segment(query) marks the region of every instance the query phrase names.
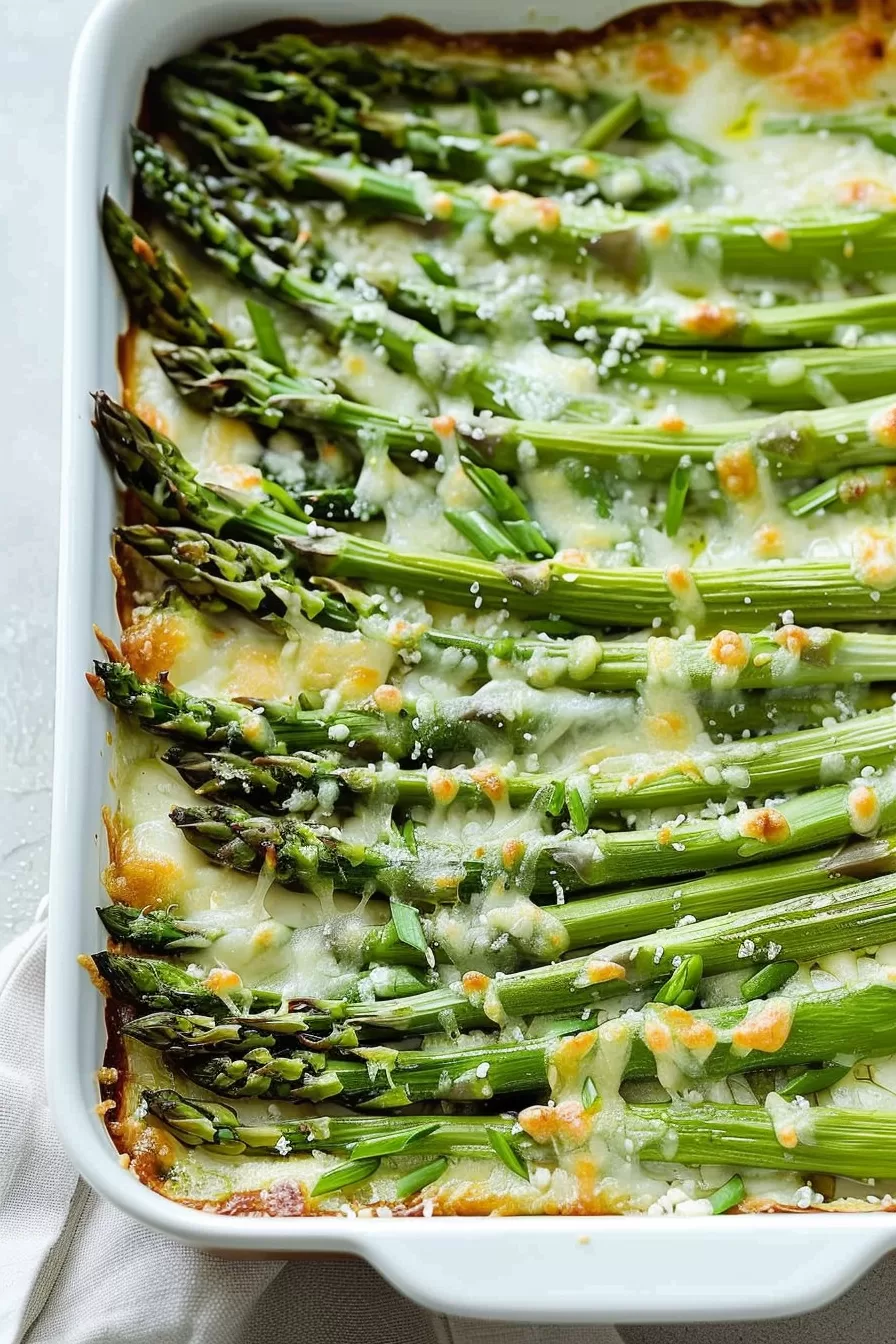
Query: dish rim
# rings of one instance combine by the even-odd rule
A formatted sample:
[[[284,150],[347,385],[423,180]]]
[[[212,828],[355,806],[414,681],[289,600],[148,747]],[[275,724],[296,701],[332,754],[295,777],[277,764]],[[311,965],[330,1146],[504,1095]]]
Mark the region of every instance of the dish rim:
[[[122,131],[150,65],[205,38],[302,12],[330,23],[375,21],[387,13],[372,0],[193,0],[186,13],[180,0],[102,0],[87,21],[74,55],[69,86],[66,167],[63,402],[55,749],[47,977],[46,1063],[49,1106],[66,1154],[91,1186],[120,1209],[159,1231],[202,1248],[252,1256],[347,1252],[364,1257],[398,1289],[427,1308],[456,1315],[552,1323],[758,1319],[813,1310],[833,1300],[896,1244],[896,1222],[879,1214],[739,1216],[718,1220],[554,1216],[493,1218],[447,1216],[430,1219],[226,1216],[180,1205],[141,1184],[121,1165],[98,1113],[94,1073],[102,1056],[103,1004],[75,959],[101,934],[88,893],[99,892],[99,810],[108,797],[104,715],[87,689],[83,675],[92,653],[91,624],[114,621],[107,540],[115,519],[115,490],[95,448],[87,391],[118,385],[113,354],[124,311],[97,227],[100,192],[107,184],[126,201],[129,177]],[[477,9],[477,0],[456,0],[449,23],[456,31],[535,26],[523,0],[502,0],[501,15]],[[556,6],[566,26],[598,26],[588,0],[563,0]],[[445,26],[439,0],[406,0],[400,13]],[[624,0],[604,0],[600,23],[635,8]],[[645,1291],[644,1262],[650,1265],[649,1290]]]

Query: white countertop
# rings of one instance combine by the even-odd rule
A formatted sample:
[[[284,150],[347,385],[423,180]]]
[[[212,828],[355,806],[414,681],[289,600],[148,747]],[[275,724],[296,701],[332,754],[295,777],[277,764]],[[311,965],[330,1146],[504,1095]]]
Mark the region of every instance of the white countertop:
[[[7,37],[0,51],[4,97],[0,104],[0,215],[6,223],[5,278],[0,316],[0,379],[4,409],[3,535],[4,579],[0,594],[3,669],[0,678],[4,728],[0,744],[2,791],[0,816],[0,946],[29,923],[47,881],[51,789],[60,394],[62,273],[61,250],[65,106],[68,68],[75,40],[93,0],[18,0],[5,5]],[[627,1327],[627,1344],[783,1344],[838,1344],[862,1337],[874,1344],[896,1341],[891,1300],[896,1281],[892,1259],[832,1308],[792,1322],[662,1327]]]

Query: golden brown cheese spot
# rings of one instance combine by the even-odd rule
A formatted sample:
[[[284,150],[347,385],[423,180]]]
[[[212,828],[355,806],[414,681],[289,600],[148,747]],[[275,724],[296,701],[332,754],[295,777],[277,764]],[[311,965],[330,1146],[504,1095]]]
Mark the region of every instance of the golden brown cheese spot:
[[[154,680],[162,673],[171,670],[179,654],[187,648],[189,641],[189,625],[183,617],[172,611],[158,611],[140,619],[123,632],[121,638],[121,651],[126,661],[137,675],[146,680]]]
[[[383,713],[397,713],[403,708],[403,696],[401,691],[398,687],[387,684],[381,684],[373,693],[373,698],[376,705]]]
[[[732,305],[720,304],[707,300],[699,300],[678,319],[681,329],[695,334],[710,337],[721,337],[730,333],[737,329],[739,322],[737,311]]]
[[[710,1023],[696,1017],[685,1009],[674,1005],[669,1005],[661,1010],[662,1019],[675,1035],[690,1050],[711,1050],[717,1041],[717,1035]]]
[[[646,235],[650,242],[661,247],[670,241],[672,234],[672,228],[669,220],[663,217],[658,217],[647,220],[644,225]]]
[[[211,970],[203,983],[210,992],[221,995],[227,995],[242,987],[242,979],[236,972],[225,967],[216,967]]]
[[[510,128],[493,137],[493,144],[498,147],[537,148],[538,144],[537,138],[530,132],[520,128]]]
[[[534,203],[534,212],[537,226],[542,233],[553,233],[559,226],[561,221],[561,212],[557,203],[549,198],[537,198]]]
[[[672,841],[674,833],[673,829],[670,825],[666,824],[657,829],[657,842],[658,846],[663,847],[668,846]]]
[[[618,963],[609,960],[591,959],[585,969],[585,979],[590,984],[597,984],[620,980],[624,980],[626,976],[625,968]]]
[[[118,1080],[118,1070],[114,1067],[103,1066],[96,1071],[96,1080],[99,1086],[113,1086]]]
[[[431,795],[436,803],[443,806],[451,804],[457,796],[459,789],[459,781],[448,772],[437,767],[433,767],[428,774],[428,783]]]
[[[262,485],[262,475],[258,468],[242,462],[225,462],[215,464],[214,474],[216,482],[221,485],[239,491],[246,492],[256,489]],[[244,431],[240,428],[238,441],[242,443]],[[230,422],[224,420],[223,424],[229,426]]]
[[[790,624],[783,626],[778,630],[774,632],[773,638],[776,643],[794,657],[799,658],[814,646],[810,632],[802,626]]]
[[[344,358],[343,363],[346,372],[350,375],[358,377],[363,375],[367,369],[367,360],[361,355],[355,352],[349,354]]]
[[[879,528],[870,527],[857,530],[853,540],[853,570],[860,583],[874,590],[888,589],[896,582],[896,543],[890,533]]]
[[[747,24],[734,38],[731,44],[731,54],[742,70],[754,75],[774,75],[788,69],[796,61],[797,45],[789,38],[776,34],[763,24]]]
[[[799,1141],[796,1129],[793,1125],[784,1125],[776,1128],[776,1136],[777,1140],[781,1146],[789,1150],[797,1147]]]
[[[135,255],[152,267],[156,267],[157,261],[155,252],[147,240],[135,234],[132,238],[132,250]]]
[[[584,1060],[593,1048],[598,1038],[598,1031],[591,1030],[563,1039],[551,1053],[551,1062],[561,1077],[566,1078],[574,1076]]]
[[[770,224],[760,229],[760,235],[765,243],[774,250],[783,251],[789,251],[792,242],[790,234],[782,225]]]
[[[841,27],[823,40],[803,45],[793,67],[781,75],[781,83],[794,99],[807,108],[841,108],[868,91],[867,86],[879,73],[886,58],[886,30],[875,24],[875,16],[864,14],[856,24]]]
[[[111,900],[138,909],[167,907],[176,901],[183,875],[180,867],[172,857],[147,849],[141,849],[130,829],[119,816],[112,816],[106,808],[103,814],[109,852],[109,862],[102,874],[103,884]]]
[[[652,1018],[645,1023],[643,1030],[643,1039],[647,1047],[655,1056],[669,1053],[673,1047],[673,1038],[671,1030],[666,1023],[656,1018]]]
[[[509,839],[502,844],[502,864],[506,871],[510,871],[516,867],[521,861],[525,852],[526,845],[522,840],[516,839]]]
[[[447,193],[443,192],[435,192],[431,198],[429,208],[431,213],[434,218],[445,221],[450,219],[453,213],[454,207],[454,203],[451,196]]]
[[[678,95],[686,91],[690,78],[688,70],[674,59],[667,43],[660,39],[650,41],[640,42],[636,48],[634,64],[635,70],[653,92],[670,95]]]
[[[653,740],[659,745],[670,748],[684,745],[690,736],[688,721],[682,713],[672,710],[669,710],[650,715],[645,718],[645,727]]]
[[[135,414],[150,428],[163,435],[170,436],[170,432],[166,418],[160,410],[150,403],[140,401],[132,408]]]
[[[785,539],[781,528],[774,524],[762,523],[753,534],[752,543],[754,553],[758,558],[767,559],[776,559],[783,558],[786,553]]]
[[[497,768],[484,765],[472,769],[469,773],[470,777],[478,786],[481,792],[495,804],[505,798],[507,788],[505,780]]]
[[[278,649],[261,650],[257,648],[247,647],[239,651],[230,670],[225,689],[226,695],[230,698],[249,696],[262,699],[278,699],[282,693],[282,676]]]
[[[372,667],[361,665],[349,671],[339,682],[340,687],[347,697],[361,699],[375,692],[381,674],[379,669]]]
[[[743,837],[771,844],[785,842],[791,835],[790,826],[784,814],[772,807],[765,807],[746,811],[740,815],[738,822],[738,832]]]
[[[572,1143],[583,1143],[589,1135],[594,1121],[578,1101],[569,1100],[555,1106],[537,1105],[524,1108],[519,1114],[518,1121],[523,1130],[537,1142],[546,1144],[556,1139]]]
[[[723,668],[740,672],[745,668],[749,660],[749,643],[741,634],[728,630],[722,630],[710,642],[707,650],[710,661]]]
[[[488,990],[492,980],[482,972],[474,971],[468,971],[463,976],[461,982],[463,993],[469,997],[484,995]]]
[[[789,1038],[793,1017],[793,1004],[783,999],[775,999],[765,1003],[759,1011],[746,1017],[732,1030],[732,1045],[745,1052],[753,1050],[768,1053],[773,1053],[783,1048]]]
[[[668,413],[661,418],[658,423],[658,427],[665,432],[674,433],[681,433],[685,431],[687,427],[686,421],[680,415],[673,413]]]
[[[716,457],[716,470],[720,486],[726,495],[733,500],[747,500],[755,494],[758,487],[758,474],[754,457],[750,448],[744,445],[736,445],[719,452]]]
[[[877,180],[868,178],[859,178],[842,181],[836,188],[836,199],[838,204],[844,206],[856,205],[863,208],[875,210],[891,210],[896,202],[896,196],[891,188]]]
[[[431,419],[431,427],[436,434],[440,437],[446,437],[452,434],[456,427],[456,421],[453,416],[446,414],[442,414]]]
[[[108,983],[99,971],[92,957],[85,954],[79,954],[76,959],[78,964],[86,971],[95,989],[105,997],[112,997],[112,992]],[[896,978],[896,970],[892,973]]]
[[[589,558],[582,549],[570,547],[561,550],[557,552],[555,558],[559,563],[572,568],[585,568],[589,567]]]
[[[871,437],[876,443],[889,448],[896,448],[896,403],[875,412],[868,420],[868,431]]]
[[[861,835],[867,835],[876,830],[880,820],[880,803],[876,790],[869,784],[861,783],[851,789],[847,799],[847,807],[850,824],[853,831]]]
[[[691,593],[693,585],[693,580],[689,570],[679,565],[674,565],[667,568],[665,575],[667,585],[674,597],[679,600],[685,600]]]

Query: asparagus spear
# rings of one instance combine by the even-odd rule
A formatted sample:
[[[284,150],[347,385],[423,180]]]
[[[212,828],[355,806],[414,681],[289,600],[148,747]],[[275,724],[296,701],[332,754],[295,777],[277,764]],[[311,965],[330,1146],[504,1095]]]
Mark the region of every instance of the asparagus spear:
[[[377,435],[393,450],[406,453],[441,452],[444,444],[438,429],[457,430],[476,452],[502,470],[517,469],[521,443],[534,446],[540,460],[575,459],[592,465],[617,461],[621,454],[638,458],[650,469],[670,475],[685,453],[696,463],[715,460],[724,487],[731,460],[757,452],[768,458],[776,475],[805,476],[853,465],[892,461],[896,455],[892,426],[894,407],[893,397],[881,397],[840,407],[674,430],[638,425],[591,425],[494,417],[462,423],[405,418],[337,395],[329,383],[303,375],[289,376],[250,351],[179,346],[156,350],[158,360],[185,399],[202,410],[248,418],[272,429],[282,424],[306,429],[320,423],[337,432],[375,441]]]
[[[330,579],[361,578],[464,606],[487,604],[530,617],[569,618],[581,625],[646,625],[655,620],[671,624],[677,619],[680,593],[688,619],[719,627],[728,622],[741,623],[746,607],[757,627],[791,609],[802,624],[886,620],[896,608],[894,590],[877,591],[856,578],[850,566],[842,563],[779,564],[748,569],[703,571],[631,569],[581,569],[552,560],[530,565],[498,565],[468,557],[436,553],[424,555],[396,551],[369,538],[325,532],[271,504],[246,503],[199,483],[194,470],[172,442],[101,393],[96,394],[96,425],[101,443],[126,484],[155,516],[164,522],[186,522],[204,531],[268,545],[279,540],[291,549],[301,569]]]
[[[174,262],[106,192],[102,204],[102,229],[107,249],[127,301],[132,320],[162,339],[197,346],[231,345],[233,338],[227,330],[217,325],[192,293],[190,283]]]
[[[725,744],[681,755],[653,756],[648,767],[641,756],[612,755],[571,778],[515,771],[505,777],[498,767],[429,772],[419,769],[390,772],[385,780],[359,767],[338,770],[305,758],[288,767],[296,780],[312,787],[323,782],[370,795],[379,792],[405,805],[425,804],[440,792],[469,799],[507,797],[517,804],[558,798],[588,814],[601,810],[683,806],[736,794],[755,797],[816,786],[831,778],[832,760],[840,759],[840,775],[855,773],[855,762],[868,770],[891,762],[894,752],[894,708],[890,706],[832,725]],[[394,710],[343,709],[330,715],[286,702],[256,700],[246,703],[196,697],[172,687],[166,680],[144,681],[122,662],[97,662],[90,682],[99,697],[136,718],[144,727],[193,743],[223,743],[227,748],[279,756],[345,743],[358,750],[385,752],[394,760],[431,760],[440,751],[472,750],[489,742],[489,725],[522,744],[553,707],[551,699],[510,716],[497,703],[472,696],[444,702],[429,714],[402,702],[401,692],[394,687]],[[581,724],[593,713],[596,724],[605,717],[605,701],[582,697]]]
[[[323,1085],[348,1104],[365,1109],[398,1108],[426,1100],[461,1103],[485,1100],[503,1094],[544,1088],[563,1066],[564,1051],[586,1069],[589,1054],[620,1031],[616,1018],[607,1027],[565,1042],[562,1038],[534,1039],[512,1044],[487,1043],[450,1049],[357,1051],[360,1059],[338,1057],[290,1047],[288,1035],[271,1047],[244,1044],[259,1039],[258,1031],[209,1022],[198,1050],[192,1043],[193,1032],[171,1028],[171,1034],[183,1044],[169,1051],[168,1058],[191,1082],[224,1096],[303,1100]],[[774,1001],[777,1012],[790,1018],[786,1041],[777,1048],[744,1048],[737,1030],[748,1016],[747,1004],[692,1012],[685,1018],[649,1007],[624,1019],[631,1048],[623,1071],[623,1079],[656,1077],[657,1059],[647,1043],[653,1028],[682,1023],[686,1031],[699,1029],[710,1050],[703,1060],[685,1059],[683,1072],[696,1080],[709,1080],[758,1069],[777,1069],[848,1056],[862,1060],[891,1053],[896,1047],[896,1021],[893,986],[872,984],[809,995],[792,1001]],[[137,1021],[124,1030],[145,1040],[147,1033]],[[248,1035],[231,1048],[225,1031]],[[368,1067],[368,1057],[384,1063],[375,1073]]]
[[[330,1011],[334,1019],[401,1033],[480,1028],[514,1019],[593,1008],[606,998],[666,980],[686,955],[702,955],[705,975],[750,968],[780,959],[810,962],[837,951],[874,947],[891,939],[896,929],[896,878],[889,874],[854,885],[805,895],[612,944],[599,951],[492,979],[477,973],[467,973],[458,989],[445,988],[384,1004],[343,1003],[317,1004],[320,1011]]]
[[[879,149],[888,154],[896,154],[896,110],[891,105],[868,111],[826,114],[801,114],[796,116],[766,118],[762,127],[763,134],[773,135],[792,134],[840,134],[867,138]]]
[[[228,985],[219,992],[214,989],[215,979],[213,972],[205,982],[174,962],[98,952],[89,959],[96,973],[107,986],[112,997],[135,1005],[144,1011],[155,1010],[198,1013],[215,1019],[238,1011],[257,1012],[280,1010],[283,997],[277,993]],[[312,1015],[307,1021],[311,1027],[321,1017]]]
[[[577,340],[589,349],[615,336],[621,327],[629,333],[627,341],[635,352],[642,346],[746,348],[771,349],[823,343],[840,348],[843,340],[857,340],[865,334],[896,334],[896,296],[888,293],[801,304],[783,304],[770,309],[751,309],[742,303],[649,294],[645,301],[621,301],[617,294],[593,293],[561,304],[546,288],[533,288],[527,277],[525,287],[513,286],[499,294],[455,287],[450,289],[417,277],[404,275],[387,281],[377,276],[376,283],[394,308],[448,333],[461,331],[486,332],[509,323],[532,327],[543,336]]]
[[[581,261],[583,254],[599,258],[612,267],[635,273],[647,268],[654,248],[666,248],[673,236],[692,248],[715,246],[729,272],[811,277],[827,262],[852,275],[885,269],[892,264],[892,236],[896,228],[894,217],[885,212],[847,210],[797,214],[782,223],[745,217],[682,213],[664,221],[611,207],[561,205],[551,199],[485,189],[438,185],[419,174],[414,180],[376,171],[360,163],[328,158],[268,133],[262,122],[243,107],[170,76],[161,81],[160,96],[182,129],[214,153],[227,168],[272,185],[289,196],[333,196],[369,213],[401,216],[418,222],[438,219],[458,229],[475,221],[499,250],[546,246]]]
[[[131,1020],[122,1026],[123,1033],[154,1048],[168,1051],[172,1059],[208,1053],[248,1054],[258,1049],[280,1051],[298,1048],[310,1053],[328,1052],[337,1048],[346,1049],[358,1046],[357,1033],[350,1027],[340,1026],[325,1034],[310,1030],[307,1016],[301,1012],[247,1015],[227,1018],[203,1015],[193,1012],[159,1011]]]
[[[891,1112],[826,1107],[813,1109],[811,1133],[791,1147],[779,1141],[772,1116],[765,1107],[708,1103],[682,1105],[628,1105],[622,1112],[612,1141],[615,1147],[630,1138],[641,1162],[669,1163],[671,1154],[682,1165],[718,1164],[749,1168],[821,1172],[861,1179],[896,1177],[896,1116]],[[269,1153],[285,1157],[314,1150],[351,1151],[367,1140],[399,1137],[412,1129],[412,1121],[396,1117],[328,1117],[272,1122],[259,1126],[243,1125],[237,1113],[225,1104],[186,1100],[174,1091],[144,1092],[146,1106],[186,1145],[211,1145],[228,1155]],[[524,1160],[552,1166],[556,1161],[555,1149],[518,1134],[515,1122],[497,1117],[456,1116],[440,1121],[428,1133],[411,1141],[403,1151],[409,1155],[450,1155],[495,1160],[489,1130],[513,1141]],[[542,1115],[534,1109],[530,1122],[534,1129]]]
[[[891,467],[870,468],[841,472],[787,500],[787,508],[794,517],[804,517],[816,512],[880,503],[886,507],[896,489],[896,471]]]
[[[220,212],[199,179],[183,170],[162,148],[141,132],[133,131],[134,160],[145,196],[162,211],[168,222],[202,248],[209,260],[231,275],[297,309],[335,345],[349,332],[373,343],[398,370],[417,376],[440,390],[469,396],[476,407],[518,416],[533,406],[556,408],[556,415],[575,420],[606,419],[613,405],[605,396],[566,396],[542,380],[533,379],[476,345],[457,346],[411,318],[393,313],[377,302],[362,304],[312,280],[296,266],[283,267],[263,252],[232,220]],[[265,390],[257,385],[267,376],[274,379],[265,396],[289,398],[295,414],[310,403],[308,413],[324,419],[329,408],[338,409],[330,386],[307,376],[290,377],[248,352],[234,352],[234,360],[221,367],[238,387],[258,401]],[[400,418],[344,401],[335,426],[351,431],[377,428],[398,434],[397,446],[415,450],[422,441],[400,430]],[[160,356],[171,377],[185,357],[175,350]],[[273,405],[261,419],[267,427],[277,426],[281,417]],[[426,437],[436,449],[439,445],[428,426],[423,426]]]
[[[405,899],[438,906],[484,888],[511,873],[517,886],[536,895],[570,892],[627,881],[697,872],[793,853],[849,836],[892,827],[896,818],[896,781],[891,773],[872,783],[832,786],[798,796],[777,806],[749,810],[712,821],[697,821],[629,831],[565,831],[555,837],[531,829],[508,844],[481,846],[472,853],[454,844],[414,844],[413,850],[395,834],[376,844],[347,844],[339,832],[309,825],[294,817],[254,816],[240,808],[223,805],[177,808],[170,814],[188,841],[215,861],[244,872],[257,872],[266,865],[282,884],[307,889],[319,871],[340,881],[348,891],[382,891]]]
[[[753,404],[784,409],[800,409],[817,405],[828,406],[892,394],[896,388],[893,347],[884,344],[853,348],[786,349],[765,353],[702,352],[661,354],[646,347],[612,372],[625,383],[648,386],[663,385],[692,392],[748,398]]]
[[[177,583],[194,601],[210,603],[214,608],[226,603],[290,632],[302,618],[329,628],[348,631],[357,628],[359,618],[374,613],[378,604],[361,591],[340,585],[332,590],[305,587],[293,573],[288,557],[246,542],[226,540],[209,534],[176,528],[156,528],[140,525],[116,529],[115,537],[151,560],[166,577]]]
[[[125,942],[142,951],[160,953],[207,947],[224,933],[224,929],[208,929],[186,920],[181,919],[168,912],[136,909],[124,904],[116,903],[97,908],[97,913],[110,936],[118,942]]]
[[[460,131],[414,112],[378,107],[346,86],[341,106],[299,71],[267,70],[248,59],[236,60],[205,54],[173,61],[166,71],[237,102],[245,103],[262,118],[288,131],[298,131],[324,147],[366,153],[378,158],[402,155],[417,168],[465,182],[482,178],[500,188],[533,186],[541,190],[565,191],[586,185],[608,201],[651,203],[671,199],[679,189],[675,180],[636,158],[598,152],[597,144],[571,149],[550,148],[524,129],[510,129],[491,136]],[[354,92],[355,106],[346,105]]]

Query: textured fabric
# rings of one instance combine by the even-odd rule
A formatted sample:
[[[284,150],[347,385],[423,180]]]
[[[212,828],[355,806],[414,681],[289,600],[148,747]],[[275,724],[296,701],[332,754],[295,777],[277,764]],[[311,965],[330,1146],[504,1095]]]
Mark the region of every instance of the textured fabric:
[[[212,1255],[170,1240],[126,1216],[92,1193],[63,1158],[48,1115],[43,1080],[44,925],[38,925],[0,958],[0,1204],[0,1344],[293,1344],[537,1344],[621,1344],[613,1327],[530,1327],[455,1320],[433,1315],[403,1298],[361,1260],[324,1257],[300,1261],[238,1260]]]

